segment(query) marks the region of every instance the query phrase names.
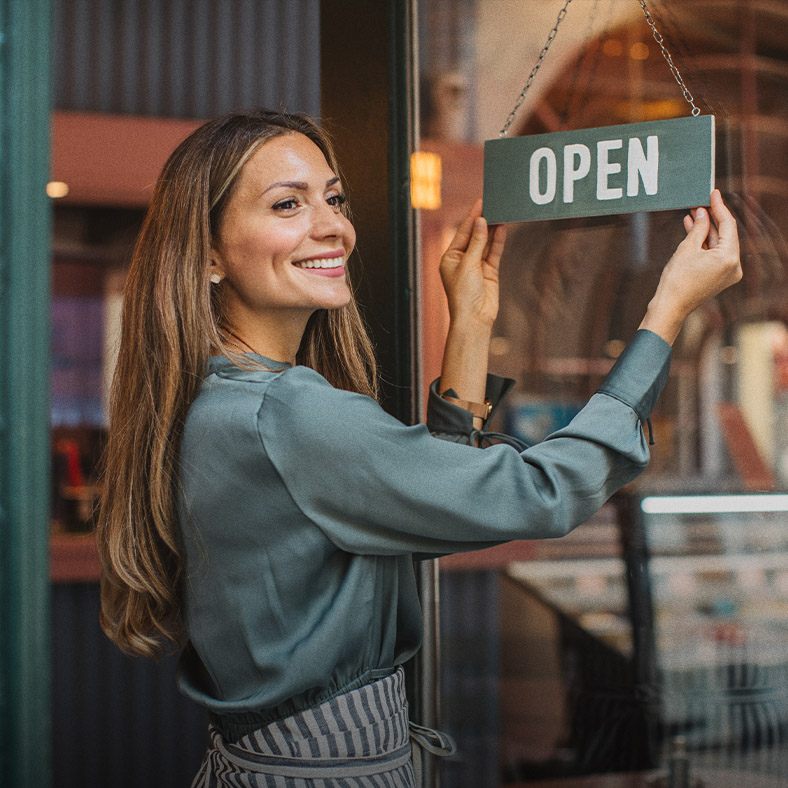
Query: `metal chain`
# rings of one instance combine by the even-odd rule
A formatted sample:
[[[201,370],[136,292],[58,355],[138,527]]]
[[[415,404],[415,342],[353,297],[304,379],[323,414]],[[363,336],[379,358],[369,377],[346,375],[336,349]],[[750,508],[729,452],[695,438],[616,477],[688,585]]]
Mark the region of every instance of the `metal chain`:
[[[520,107],[523,103],[527,93],[531,86],[537,73],[539,70],[551,45],[557,34],[560,25],[567,13],[567,9],[572,0],[566,0],[565,4],[559,13],[555,24],[548,36],[547,41],[538,57],[537,61],[531,72],[525,85],[518,97],[512,110],[509,114],[503,127],[499,133],[499,137],[505,137]]]
[[[678,69],[674,63],[671,55],[665,46],[663,37],[657,28],[652,16],[646,4],[645,0],[639,0],[640,5],[644,13],[647,22],[652,31],[653,37],[659,46],[664,57],[686,100],[692,108],[691,114],[695,117],[701,114],[701,110],[695,105],[693,97],[680,74]]]
[[[559,13],[555,24],[549,34],[546,42],[540,53],[523,89],[519,95],[512,110],[509,114],[503,127],[499,133],[499,137],[505,137],[533,82],[556,36],[560,25],[567,13],[567,9],[572,0],[567,0]],[[663,36],[657,28],[653,18],[644,0],[638,0],[654,38],[661,50],[662,54],[679,86],[685,99],[692,108],[691,113],[694,117],[700,115],[701,111],[696,105],[693,98],[671,56],[665,45]]]
[[[601,45],[598,41],[598,45],[589,59],[588,56],[588,50],[584,49],[577,61],[573,71],[572,80],[567,92],[567,98],[564,111],[560,115],[561,121],[565,124],[571,116],[573,107],[577,96],[577,88],[582,69],[584,62],[591,61],[591,70],[586,81],[587,85],[592,83],[594,74],[599,61],[599,57],[601,50]],[[593,27],[598,15],[598,8],[600,0],[594,0],[594,4],[588,19],[586,31],[584,36],[585,40],[590,40],[593,32]]]

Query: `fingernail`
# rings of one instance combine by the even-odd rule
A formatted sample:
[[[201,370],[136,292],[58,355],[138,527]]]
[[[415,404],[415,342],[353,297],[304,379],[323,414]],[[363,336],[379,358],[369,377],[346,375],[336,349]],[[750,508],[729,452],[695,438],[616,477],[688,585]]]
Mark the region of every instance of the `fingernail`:
[[[477,217],[474,224],[474,229],[478,231],[484,230],[485,226],[485,221],[483,217]]]
[[[696,210],[696,219],[699,219],[704,217],[706,213],[704,208],[700,207]]]

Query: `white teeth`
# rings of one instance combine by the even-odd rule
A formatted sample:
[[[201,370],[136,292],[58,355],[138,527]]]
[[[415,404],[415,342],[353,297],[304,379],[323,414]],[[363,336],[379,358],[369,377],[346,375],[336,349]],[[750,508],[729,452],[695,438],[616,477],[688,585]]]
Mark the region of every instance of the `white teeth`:
[[[295,263],[296,267],[305,268],[334,268],[341,267],[344,263],[344,256],[333,258],[312,259],[301,261]]]

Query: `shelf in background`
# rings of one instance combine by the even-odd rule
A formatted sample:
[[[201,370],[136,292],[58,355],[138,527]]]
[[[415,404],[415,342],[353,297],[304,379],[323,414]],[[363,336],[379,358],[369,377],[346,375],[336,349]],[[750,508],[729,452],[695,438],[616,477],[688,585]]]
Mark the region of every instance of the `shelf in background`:
[[[53,532],[50,543],[50,582],[55,583],[98,582],[100,567],[96,543],[94,534],[90,533],[81,534],[77,533]]]

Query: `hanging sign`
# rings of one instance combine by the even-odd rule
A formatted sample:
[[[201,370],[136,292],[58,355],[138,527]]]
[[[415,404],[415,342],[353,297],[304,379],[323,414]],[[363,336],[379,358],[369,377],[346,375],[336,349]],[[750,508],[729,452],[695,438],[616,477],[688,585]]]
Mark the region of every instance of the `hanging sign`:
[[[714,115],[682,118],[527,136],[486,140],[484,150],[483,215],[490,224],[674,209],[708,205],[715,180]]]

